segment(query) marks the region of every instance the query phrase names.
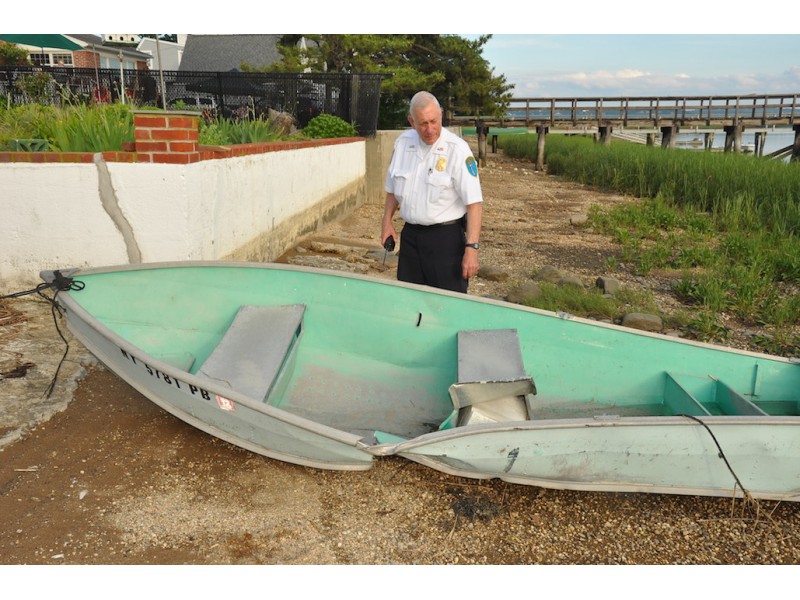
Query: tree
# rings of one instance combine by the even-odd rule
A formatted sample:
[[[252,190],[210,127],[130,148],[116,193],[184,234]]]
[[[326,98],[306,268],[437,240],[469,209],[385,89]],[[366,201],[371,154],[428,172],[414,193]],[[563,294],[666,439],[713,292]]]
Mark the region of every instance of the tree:
[[[3,41],[0,41],[0,65],[29,65],[30,63],[28,52],[15,44]]]
[[[278,47],[282,57],[281,61],[265,70],[286,72],[321,71],[360,73],[384,73],[388,76],[382,81],[379,127],[385,128],[405,125],[409,99],[418,90],[428,90],[439,98],[447,117],[457,114],[476,116],[495,115],[503,113],[511,97],[510,91],[512,86],[507,83],[504,75],[496,75],[482,54],[483,48],[492,35],[487,35],[471,40],[454,35],[422,34],[396,35],[344,34],[295,34],[282,36]]]

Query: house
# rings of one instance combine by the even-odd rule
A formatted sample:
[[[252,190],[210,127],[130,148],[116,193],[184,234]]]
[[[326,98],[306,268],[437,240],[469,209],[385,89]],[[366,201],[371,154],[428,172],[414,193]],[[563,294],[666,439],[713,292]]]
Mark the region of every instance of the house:
[[[113,41],[107,36],[100,36],[89,34],[66,34],[66,36],[81,45],[83,49],[80,58],[88,64],[75,64],[76,67],[118,68],[144,70],[148,70],[148,60],[152,57],[136,49],[130,40],[120,43],[115,40]]]
[[[84,47],[62,34],[0,34],[0,40],[14,44],[28,52],[30,60],[34,65],[55,66],[61,65],[68,66],[75,66],[75,52],[81,52]]]
[[[187,38],[187,34],[177,34],[177,42],[172,42],[146,37],[141,38],[137,46],[137,50],[149,55],[148,66],[151,70],[157,70],[161,68],[166,71],[177,71],[181,63]]]
[[[150,56],[128,45],[114,45],[107,42],[103,37],[89,34],[0,34],[0,41],[10,42],[28,51],[31,62],[35,65],[40,66],[87,68],[118,68],[147,70],[147,62]]]
[[[239,71],[243,63],[255,67],[266,67],[280,61],[281,56],[276,45],[282,36],[278,34],[240,34],[235,35],[187,35],[186,42],[180,66],[180,71],[213,71],[218,72]]]

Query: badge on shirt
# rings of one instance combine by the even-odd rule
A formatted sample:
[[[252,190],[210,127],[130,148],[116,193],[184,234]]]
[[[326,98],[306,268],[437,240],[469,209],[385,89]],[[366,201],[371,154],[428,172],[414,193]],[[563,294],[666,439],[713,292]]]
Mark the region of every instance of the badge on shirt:
[[[446,157],[441,156],[443,157],[439,157],[435,165],[435,169],[440,172],[444,172],[446,169],[447,160]]]
[[[466,166],[468,171],[472,176],[477,177],[478,173],[478,166],[476,160],[471,156],[466,159]]]

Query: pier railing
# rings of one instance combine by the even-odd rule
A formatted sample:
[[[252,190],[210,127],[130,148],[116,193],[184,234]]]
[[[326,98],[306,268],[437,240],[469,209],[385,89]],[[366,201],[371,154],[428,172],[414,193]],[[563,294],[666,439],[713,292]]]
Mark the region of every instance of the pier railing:
[[[684,96],[628,97],[534,98],[512,98],[503,122],[510,124],[542,124],[554,127],[573,127],[593,125],[653,126],[657,127],[695,125],[717,126],[732,125],[791,125],[800,124],[800,93],[738,96]]]
[[[745,96],[682,96],[626,97],[538,98],[513,98],[503,117],[453,117],[452,124],[474,124],[478,140],[478,161],[485,160],[487,137],[492,135],[492,146],[496,149],[497,135],[522,127],[534,129],[538,133],[536,167],[541,170],[544,164],[545,138],[550,130],[564,132],[594,130],[598,142],[609,144],[614,128],[625,127],[661,130],[661,147],[674,147],[681,128],[688,126],[718,127],[725,131],[725,151],[741,151],[743,130],[747,127],[789,126],[795,130],[795,143],[770,155],[779,158],[790,156],[792,160],[800,160],[800,107],[799,94],[756,94]],[[756,145],[763,149],[764,132],[756,132]],[[647,144],[654,144],[655,131],[647,133]]]

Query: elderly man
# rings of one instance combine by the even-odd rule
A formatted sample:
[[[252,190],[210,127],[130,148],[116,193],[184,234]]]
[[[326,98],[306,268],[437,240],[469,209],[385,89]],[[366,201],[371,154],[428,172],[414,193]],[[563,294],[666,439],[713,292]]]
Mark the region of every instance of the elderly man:
[[[398,209],[404,222],[397,272],[398,280],[466,293],[469,279],[478,272],[478,255],[482,213],[482,195],[476,162],[468,145],[464,140],[442,127],[442,110],[438,101],[432,94],[423,91],[416,94],[411,101],[408,119],[412,129],[398,136],[385,180],[386,202],[382,224],[381,243],[385,245],[389,237],[398,240],[392,217]]]

